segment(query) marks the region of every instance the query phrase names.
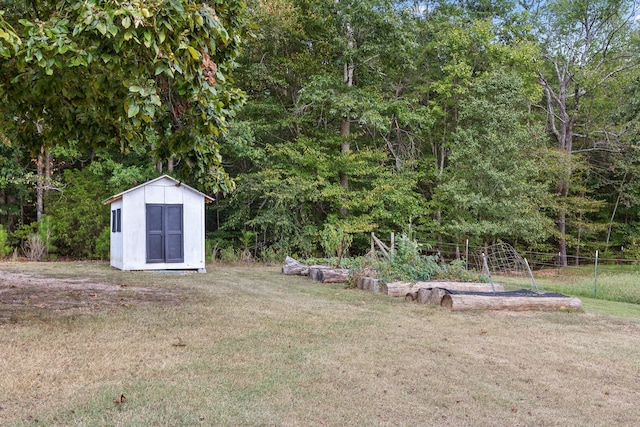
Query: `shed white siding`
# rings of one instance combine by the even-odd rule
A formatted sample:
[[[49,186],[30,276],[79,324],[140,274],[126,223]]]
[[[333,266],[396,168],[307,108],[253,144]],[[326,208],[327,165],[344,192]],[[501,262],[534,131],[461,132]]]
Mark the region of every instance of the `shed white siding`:
[[[133,270],[194,270],[205,271],[205,224],[204,209],[205,201],[212,199],[168,176],[163,176],[108,199],[104,203],[111,203],[111,210],[121,209],[121,232],[111,232],[111,266],[126,271]],[[147,263],[147,241],[146,210],[147,204],[172,205],[183,205],[183,245],[184,257],[183,262],[175,262],[167,263],[159,262]]]
[[[111,204],[111,219],[110,250],[110,260],[111,266],[122,269],[123,263],[123,235],[122,231],[118,232],[119,231],[114,230],[114,215],[119,209],[122,215],[122,206],[123,204],[122,199],[116,201]],[[122,216],[121,218],[121,225],[122,223]]]

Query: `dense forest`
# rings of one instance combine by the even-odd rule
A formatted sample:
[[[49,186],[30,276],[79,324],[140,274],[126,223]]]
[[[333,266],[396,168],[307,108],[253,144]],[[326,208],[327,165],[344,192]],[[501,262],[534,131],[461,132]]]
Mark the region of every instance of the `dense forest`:
[[[0,20],[0,256],[19,252],[67,257],[98,258],[108,256],[109,212],[101,200],[166,172],[217,199],[206,209],[209,247],[242,250],[262,259],[320,255],[335,236],[349,243],[351,253],[367,252],[370,234],[411,233],[421,239],[452,244],[488,245],[502,240],[520,248],[560,254],[561,263],[591,250],[637,258],[640,254],[640,133],[640,51],[639,4],[629,0],[436,0],[430,1],[328,0],[4,0]]]

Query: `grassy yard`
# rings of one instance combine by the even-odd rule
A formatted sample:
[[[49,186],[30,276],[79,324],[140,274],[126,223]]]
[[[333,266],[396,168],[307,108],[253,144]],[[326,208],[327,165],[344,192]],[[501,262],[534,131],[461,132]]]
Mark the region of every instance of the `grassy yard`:
[[[635,304],[640,304],[640,266],[632,265],[600,265],[594,278],[594,266],[569,267],[560,269],[552,269],[534,272],[536,283],[547,291],[560,292],[580,297],[594,298],[594,286],[596,298],[612,301],[625,302]],[[531,287],[532,283],[529,278],[495,277],[496,282],[510,284],[514,287]]]
[[[620,426],[635,425],[640,418],[640,312],[635,305],[584,299],[585,312],[450,312],[442,308],[415,304],[364,291],[314,283],[305,278],[281,275],[277,267],[209,265],[207,274],[169,274],[115,271],[103,263],[0,263],[0,390],[0,426],[225,426],[248,425],[307,426],[423,426],[427,425],[474,426]],[[35,279],[10,273],[21,273],[42,278]],[[41,296],[32,290],[43,289]]]

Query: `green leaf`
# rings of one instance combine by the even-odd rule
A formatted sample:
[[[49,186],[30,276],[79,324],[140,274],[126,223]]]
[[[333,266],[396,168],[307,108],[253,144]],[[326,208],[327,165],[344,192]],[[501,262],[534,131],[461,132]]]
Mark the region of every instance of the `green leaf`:
[[[131,24],[131,20],[129,16],[124,16],[121,21],[122,26],[126,29],[128,29],[129,28]]]
[[[198,60],[200,59],[200,55],[198,51],[194,48],[192,46],[188,46],[187,49],[190,54],[194,60]]]
[[[131,118],[137,115],[139,111],[139,107],[135,102],[131,97],[125,105],[126,112],[128,118]]]
[[[152,39],[152,35],[150,31],[145,31],[143,35],[144,39],[144,44],[146,47],[150,47]]]
[[[162,106],[162,104],[160,98],[157,94],[154,94],[149,97],[150,102],[154,105],[158,106]]]

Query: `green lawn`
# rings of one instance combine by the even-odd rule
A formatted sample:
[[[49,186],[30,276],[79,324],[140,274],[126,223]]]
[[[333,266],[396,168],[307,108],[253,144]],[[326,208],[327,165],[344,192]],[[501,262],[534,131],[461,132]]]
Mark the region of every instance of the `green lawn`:
[[[399,426],[634,425],[640,417],[638,371],[640,364],[640,313],[635,305],[584,298],[584,312],[450,312],[443,308],[413,303],[339,285],[322,285],[301,277],[282,276],[277,267],[210,265],[206,274],[162,274],[151,272],[120,272],[103,263],[4,263],[0,265],[0,300],[22,288],[1,275],[12,271],[53,281],[35,282],[41,296],[26,293],[12,304],[0,303],[0,389],[0,426],[211,426],[264,425]],[[56,280],[96,290],[85,292],[57,288]],[[110,295],[105,284],[117,284],[117,290]],[[71,300],[77,306],[63,306]]]

